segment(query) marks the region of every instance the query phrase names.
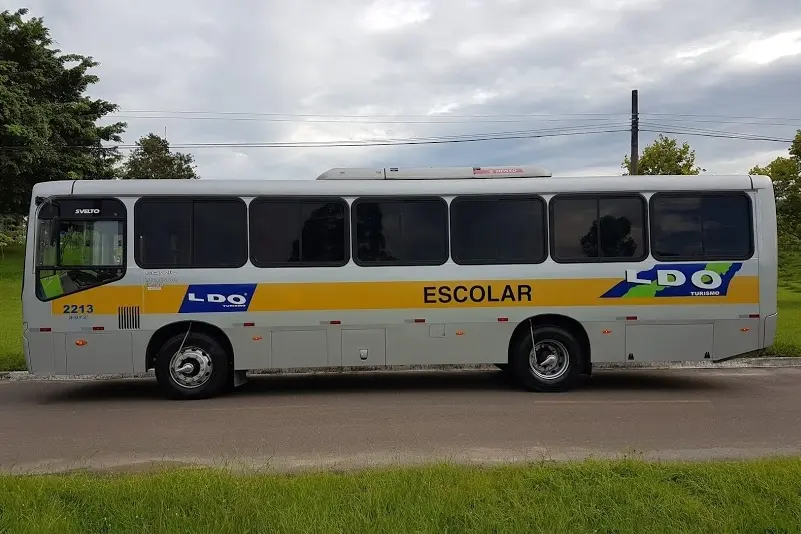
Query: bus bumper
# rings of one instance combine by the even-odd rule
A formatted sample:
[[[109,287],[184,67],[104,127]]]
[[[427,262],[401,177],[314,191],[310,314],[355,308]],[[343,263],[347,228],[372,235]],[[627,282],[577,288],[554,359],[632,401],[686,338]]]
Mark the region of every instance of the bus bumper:
[[[25,361],[26,369],[29,372],[31,372],[30,347],[30,344],[28,338],[28,323],[23,321],[23,353]]]
[[[763,335],[763,340],[762,347],[765,348],[772,346],[774,344],[776,335],[778,313],[775,313],[768,315],[764,318]]]

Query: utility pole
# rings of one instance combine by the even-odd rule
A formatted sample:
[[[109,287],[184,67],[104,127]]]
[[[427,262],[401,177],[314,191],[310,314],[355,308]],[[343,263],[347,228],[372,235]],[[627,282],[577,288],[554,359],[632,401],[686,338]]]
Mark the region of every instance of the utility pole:
[[[639,127],[638,104],[638,90],[632,90],[631,111],[631,153],[629,175],[636,175],[638,168],[638,141]]]

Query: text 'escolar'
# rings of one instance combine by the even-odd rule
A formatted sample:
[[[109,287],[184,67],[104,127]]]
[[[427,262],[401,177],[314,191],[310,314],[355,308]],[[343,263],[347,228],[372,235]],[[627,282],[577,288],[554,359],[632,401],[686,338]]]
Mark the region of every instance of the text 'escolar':
[[[494,302],[517,302],[521,301],[532,302],[532,289],[530,285],[522,284],[511,285],[507,284],[502,287],[489,285],[476,285],[468,286],[464,285],[450,286],[427,286],[423,288],[424,303],[429,304],[441,303],[445,304],[453,302],[460,303],[471,302],[475,303]]]

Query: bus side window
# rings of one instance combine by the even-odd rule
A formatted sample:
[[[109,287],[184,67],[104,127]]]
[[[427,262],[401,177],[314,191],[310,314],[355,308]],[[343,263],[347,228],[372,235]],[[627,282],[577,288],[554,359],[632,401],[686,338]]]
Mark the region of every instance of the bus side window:
[[[353,215],[355,231],[354,240],[354,258],[357,263],[364,266],[397,265],[442,265],[448,260],[448,206],[442,198],[436,197],[379,198],[358,198],[353,204]]]
[[[169,198],[149,197],[138,200],[135,209],[135,233],[139,243],[135,249],[135,258],[138,265],[144,268],[237,268],[246,264],[248,255],[247,232],[247,205],[238,197],[216,197],[199,199],[185,198]]]
[[[251,262],[258,267],[304,267],[341,266],[349,262],[348,239],[347,203],[341,198],[310,198],[301,199],[287,198],[258,198],[250,203],[250,236]]]
[[[638,195],[602,195],[580,194],[578,195],[558,195],[550,201],[551,217],[552,256],[556,262],[643,261],[648,254],[645,225],[646,215],[645,199]]]
[[[534,264],[543,262],[546,257],[547,244],[545,210],[545,203],[540,197],[527,195],[502,196],[497,195],[457,196],[451,203],[451,251],[454,262],[458,264],[479,264],[483,265],[512,264]]]
[[[747,260],[753,253],[754,248],[750,200],[744,193],[680,193],[656,193],[651,200],[651,230],[654,258],[671,261],[684,260]]]

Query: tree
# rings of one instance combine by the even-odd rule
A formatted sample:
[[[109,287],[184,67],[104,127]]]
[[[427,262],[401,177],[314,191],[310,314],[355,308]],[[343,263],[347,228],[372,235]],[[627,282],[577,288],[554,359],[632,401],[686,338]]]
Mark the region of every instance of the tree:
[[[789,149],[790,156],[797,164],[801,165],[801,130],[797,130],[796,134],[793,140]]]
[[[53,42],[41,18],[22,19],[29,10],[20,9],[12,13],[7,10],[0,12],[0,148],[0,214],[26,214],[33,185],[38,182],[65,179],[105,179],[114,177],[115,166],[122,157],[116,149],[103,146],[103,142],[120,141],[127,124],[119,122],[98,127],[96,121],[117,110],[117,106],[101,99],[92,99],[84,94],[88,86],[97,82],[99,77],[87,73],[99,64],[91,58],[76,54],[61,54],[61,50],[52,47]]]
[[[640,155],[636,174],[645,175],[696,175],[706,170],[695,165],[695,152],[686,141],[679,147],[676,139],[668,138],[660,134],[656,140],[650,145],[646,146]],[[623,174],[628,176],[631,164],[629,155],[625,155],[622,166],[627,171]]]
[[[194,158],[191,154],[177,153],[171,153],[168,141],[155,134],[151,133],[137,140],[137,147],[131,154],[123,166],[122,177],[126,179],[196,179],[200,177],[195,173]]]
[[[789,148],[789,157],[778,157],[764,167],[756,166],[751,169],[749,173],[769,176],[773,182],[777,214],[777,224],[780,243],[782,247],[801,245],[801,130],[798,130]]]

